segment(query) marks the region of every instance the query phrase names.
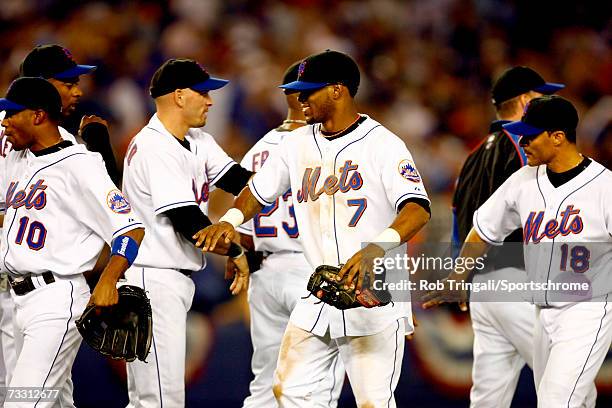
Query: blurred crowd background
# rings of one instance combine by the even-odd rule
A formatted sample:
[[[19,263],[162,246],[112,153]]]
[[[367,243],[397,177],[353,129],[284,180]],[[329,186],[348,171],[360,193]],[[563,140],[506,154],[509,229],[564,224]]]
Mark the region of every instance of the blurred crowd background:
[[[150,1],[3,0],[0,9],[0,87],[3,93],[17,73],[21,60],[36,44],[59,43],[71,50],[77,62],[98,65],[94,74],[80,77],[85,94],[79,109],[82,113],[97,113],[110,121],[112,143],[120,166],[130,138],[147,122],[154,108],[147,89],[152,73],[169,57],[196,58],[213,75],[231,80],[231,85],[212,93],[214,103],[205,129],[237,160],[263,135],[281,122],[286,111],[283,95],[277,87],[288,64],[326,48],[347,52],[357,60],[362,70],[362,83],[357,99],[362,110],[406,140],[434,203],[432,221],[420,240],[449,241],[450,228],[450,193],[463,160],[485,135],[494,114],[489,90],[492,80],[511,65],[529,65],[549,81],[568,85],[560,94],[575,102],[581,117],[578,139],[581,149],[610,168],[612,164],[612,48],[611,3],[599,0],[415,0],[411,1],[389,0],[342,1],[324,0],[184,0]],[[215,258],[208,269],[194,276],[198,287],[190,324],[188,397],[191,406],[236,407],[248,391],[250,347],[245,297],[230,300],[221,277],[222,261]],[[408,349],[398,397],[398,406],[467,406],[471,342],[469,322],[444,310],[426,314],[412,347]],[[124,390],[121,367],[103,361],[83,350],[75,367],[76,397],[81,406],[121,406]],[[534,406],[532,384],[522,378],[516,406]],[[213,220],[231,203],[226,195],[211,196]],[[612,367],[605,365],[600,380],[602,399],[612,388]],[[350,393],[344,393],[341,407],[351,407]],[[102,379],[113,391],[100,394]],[[67,127],[73,131],[78,127],[79,115]],[[95,370],[97,382],[88,381]],[[429,341],[438,345],[434,352]]]

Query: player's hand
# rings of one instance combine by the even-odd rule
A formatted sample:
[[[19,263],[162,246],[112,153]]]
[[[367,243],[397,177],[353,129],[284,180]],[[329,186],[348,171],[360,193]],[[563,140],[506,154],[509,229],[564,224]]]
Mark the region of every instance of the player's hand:
[[[98,307],[106,307],[114,305],[118,303],[119,297],[115,282],[111,279],[105,279],[103,275],[96,285],[90,298],[88,305],[94,305]]]
[[[467,304],[468,298],[468,294],[466,290],[460,290],[455,287],[452,287],[448,277],[440,281],[444,284],[444,289],[428,291],[423,297],[423,309],[428,309],[444,303],[458,303],[461,311],[466,312],[468,309]],[[462,280],[453,278],[455,282]]]
[[[102,124],[107,127],[108,127],[108,122],[104,119],[98,116],[94,115],[84,115],[82,118],[80,123],[78,133],[80,137],[85,126],[91,123],[98,123]]]
[[[221,222],[209,226],[197,232],[192,238],[196,240],[195,247],[202,247],[202,252],[209,252],[214,250],[219,239],[224,238],[226,244],[230,244],[236,233],[234,227],[230,224],[226,222]]]
[[[242,256],[235,258],[228,257],[226,264],[225,279],[231,279],[233,276],[233,281],[230,287],[231,295],[238,295],[243,289],[247,289],[249,284],[250,274],[246,255],[242,255]]]
[[[351,289],[355,288],[355,291],[358,295],[361,291],[366,272],[369,276],[370,282],[374,282],[374,275],[373,268],[375,259],[384,257],[385,252],[380,246],[373,244],[369,244],[353,255],[344,265],[338,275],[339,282],[346,275],[347,289]]]

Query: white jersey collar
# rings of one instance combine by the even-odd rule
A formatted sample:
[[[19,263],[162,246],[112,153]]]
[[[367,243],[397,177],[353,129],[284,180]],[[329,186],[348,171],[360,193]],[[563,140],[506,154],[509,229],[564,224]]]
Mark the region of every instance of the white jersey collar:
[[[156,112],[151,118],[147,126],[149,128],[167,137],[165,139],[172,144],[184,149],[177,141],[175,136],[170,133],[165,127],[158,117]]]

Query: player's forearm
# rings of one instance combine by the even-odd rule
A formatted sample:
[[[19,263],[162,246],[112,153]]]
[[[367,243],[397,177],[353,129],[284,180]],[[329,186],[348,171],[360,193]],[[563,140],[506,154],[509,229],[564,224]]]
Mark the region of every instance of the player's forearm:
[[[400,243],[408,242],[411,239],[426,225],[430,218],[430,214],[421,206],[415,203],[407,203],[402,209],[396,218],[390,226],[393,229],[400,235]]]
[[[245,222],[253,218],[256,214],[260,212],[263,206],[255,197],[248,186],[239,194],[235,201],[233,209],[231,209],[219,220],[222,221],[229,222],[235,228]],[[242,216],[234,211],[232,211],[235,209],[239,210]]]
[[[130,255],[122,253],[120,249],[113,248],[109,262],[103,271],[100,277],[100,281],[106,281],[117,282],[123,275],[133,261]],[[145,232],[143,228],[136,228],[116,238],[116,240],[120,240],[124,237],[128,237],[138,246],[140,245],[144,237]]]
[[[239,242],[245,250],[249,251],[253,251],[255,249],[254,246],[253,236],[247,234],[239,233]]]
[[[483,257],[491,246],[481,238],[473,227],[468,234],[458,257],[466,259],[475,259]],[[453,271],[448,278],[454,280],[467,280],[472,274],[474,263],[469,262],[463,264],[462,271],[461,273]]]

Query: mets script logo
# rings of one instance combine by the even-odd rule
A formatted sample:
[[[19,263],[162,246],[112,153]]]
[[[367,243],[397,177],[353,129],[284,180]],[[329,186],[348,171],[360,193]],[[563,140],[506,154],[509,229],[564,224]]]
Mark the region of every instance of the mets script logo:
[[[565,210],[560,213],[561,218],[560,222],[555,219],[549,219],[544,225],[543,232],[539,232],[543,222],[544,212],[530,212],[524,227],[524,241],[527,245],[531,241],[538,244],[543,238],[553,239],[559,235],[566,236],[570,234],[579,234],[583,229],[583,221],[579,214],[579,209],[574,210],[574,205],[568,205]]]
[[[195,201],[199,204],[203,202],[208,202],[209,196],[209,183],[207,182],[203,183],[201,188],[199,192],[198,190],[195,179],[192,179],[192,189],[194,193]]]
[[[110,209],[114,212],[120,214],[126,214],[131,211],[131,207],[127,200],[121,191],[117,189],[112,189],[107,195],[107,204]]]
[[[334,175],[327,176],[321,187],[317,190],[317,186],[321,171],[321,166],[314,168],[305,168],[302,184],[302,188],[298,190],[297,197],[298,202],[307,202],[309,198],[314,202],[324,193],[329,195],[333,195],[338,191],[345,193],[352,189],[357,190],[361,188],[363,184],[363,180],[361,175],[357,170],[359,165],[353,165],[351,160],[347,160],[339,170],[340,174],[340,178]]]
[[[21,190],[17,190],[19,182],[11,182],[7,190],[6,197],[7,206],[16,209],[23,206],[27,209],[35,208],[36,210],[40,210],[46,206],[46,195],[45,191],[47,187],[44,183],[44,179],[40,179],[30,186],[27,193],[25,189]]]
[[[398,170],[401,176],[406,179],[412,182],[419,183],[421,179],[416,167],[412,161],[407,159],[405,159],[400,162],[398,166]]]

